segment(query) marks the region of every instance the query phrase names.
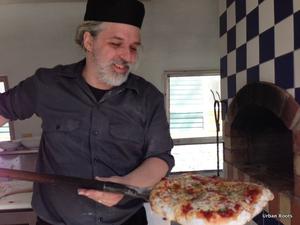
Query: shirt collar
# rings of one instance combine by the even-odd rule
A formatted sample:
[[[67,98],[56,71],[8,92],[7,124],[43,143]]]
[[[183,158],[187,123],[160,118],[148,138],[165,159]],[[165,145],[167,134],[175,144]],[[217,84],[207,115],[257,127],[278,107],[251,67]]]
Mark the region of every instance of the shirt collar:
[[[120,87],[123,88],[121,87],[133,90],[138,94],[140,93],[139,86],[137,80],[137,76],[131,73],[128,76],[128,77],[127,81],[123,83]]]
[[[79,78],[81,75],[84,67],[86,63],[86,61],[87,60],[83,59],[82,60],[76,63],[68,65],[68,66],[63,67],[62,71],[61,72],[62,76],[70,78]]]
[[[86,61],[87,60],[83,59],[82,60],[78,62],[65,67],[61,72],[62,74],[62,76],[69,78],[80,78],[82,74],[83,69],[86,63]],[[131,73],[130,73],[126,82],[125,82],[120,86],[114,88],[124,88],[133,90],[137,93],[140,93],[138,82],[138,76]]]

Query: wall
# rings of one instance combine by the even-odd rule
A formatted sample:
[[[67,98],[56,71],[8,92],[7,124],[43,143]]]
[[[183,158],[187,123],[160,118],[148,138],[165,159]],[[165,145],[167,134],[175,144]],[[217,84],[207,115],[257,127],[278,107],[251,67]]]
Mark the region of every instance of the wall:
[[[299,67],[300,59],[300,34],[299,30],[300,24],[300,0],[287,0],[283,1],[271,0],[219,0],[219,14],[220,28],[219,32],[221,45],[221,72],[222,82],[221,86],[222,92],[222,99],[229,104],[239,89],[248,83],[256,81],[267,81],[273,83],[286,90],[300,102],[300,71]]]
[[[140,68],[139,72],[147,79],[151,81],[161,90],[163,90],[163,85],[162,74],[164,70],[203,69],[219,69],[218,20],[215,15],[218,15],[218,2],[215,0],[152,0],[146,3],[146,13],[143,30],[144,49],[141,60]]]
[[[162,75],[164,70],[187,69],[219,69],[218,30],[218,2],[209,0],[152,0],[145,1],[146,13],[142,34],[144,47],[139,67],[136,71],[163,91],[163,79]],[[0,74],[8,75],[10,87],[16,85],[19,81],[32,74],[39,67],[51,67],[57,64],[68,64],[83,58],[81,50],[72,42],[76,26],[82,21],[85,6],[84,2],[62,2],[47,3],[0,4]],[[40,120],[35,117],[31,119],[15,123],[16,133],[17,138],[25,133],[40,134]]]

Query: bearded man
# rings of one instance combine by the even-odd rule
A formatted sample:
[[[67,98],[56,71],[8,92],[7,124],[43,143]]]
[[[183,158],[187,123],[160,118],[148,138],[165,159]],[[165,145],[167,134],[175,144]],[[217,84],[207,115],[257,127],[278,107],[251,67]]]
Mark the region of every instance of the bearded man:
[[[59,65],[53,68],[40,68],[34,74],[0,96],[0,125],[10,120],[26,119],[35,114],[42,119],[42,134],[37,163],[37,171],[43,173],[80,177],[85,178],[105,180],[141,187],[151,187],[169,172],[175,163],[170,151],[173,146],[165,113],[163,95],[151,84],[142,78],[130,72],[137,62],[141,41],[140,31],[144,15],[144,7],[142,3],[136,0],[88,0],[84,21],[77,29],[76,42],[84,49],[85,57],[82,61],[69,65]],[[142,200],[112,193],[68,187],[55,186],[35,183],[34,187],[32,205],[38,216],[38,225],[48,224],[59,225],[91,225],[95,224],[118,225],[147,225],[146,215]]]

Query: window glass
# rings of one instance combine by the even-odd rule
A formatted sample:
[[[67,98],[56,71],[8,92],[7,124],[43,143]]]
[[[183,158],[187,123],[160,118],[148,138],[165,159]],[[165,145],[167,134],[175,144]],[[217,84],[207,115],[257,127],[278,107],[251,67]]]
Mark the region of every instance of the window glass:
[[[8,123],[4,124],[1,128],[0,126],[0,141],[5,141],[13,139],[11,137],[11,131],[12,127],[11,129],[12,124]],[[0,93],[1,93],[5,92],[7,85],[7,78],[4,76],[0,76]]]
[[[220,76],[207,76],[203,75],[201,76],[184,76],[180,77],[176,76],[169,78],[169,106],[170,130],[172,138],[182,138],[205,137],[211,137],[216,135],[216,130],[214,114],[214,99],[211,90],[215,92],[220,90]]]
[[[220,77],[219,72],[213,71],[186,71],[180,72],[166,72],[166,104],[170,127],[170,132],[174,142],[174,147],[171,152],[175,159],[175,166],[172,171],[173,172],[211,170],[218,170],[217,155],[217,146],[218,146],[219,152],[219,169],[223,170],[223,155],[222,130],[219,131],[219,146],[217,143],[216,132],[215,109],[221,114],[221,103],[219,103],[219,109],[215,108],[215,100],[220,100]],[[219,117],[220,129],[222,129],[221,119]]]
[[[0,79],[0,93],[3,93],[5,90],[5,85],[4,81],[1,81]]]
[[[172,172],[192,171],[209,170],[217,170],[217,144],[193,144],[191,145],[175,145],[172,150],[172,154],[175,159],[175,165],[172,170]],[[222,170],[223,168],[223,145],[221,142],[219,145],[219,169]]]

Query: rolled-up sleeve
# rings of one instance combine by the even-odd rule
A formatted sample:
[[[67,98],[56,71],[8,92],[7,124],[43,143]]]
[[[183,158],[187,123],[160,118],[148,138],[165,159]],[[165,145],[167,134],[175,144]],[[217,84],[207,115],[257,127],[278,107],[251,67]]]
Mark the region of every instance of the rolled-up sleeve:
[[[169,172],[174,165],[174,158],[171,154],[171,150],[173,147],[173,142],[169,130],[169,125],[166,116],[166,112],[165,112],[163,95],[161,93],[158,97],[156,96],[154,107],[150,116],[149,121],[146,137],[147,151],[146,158],[155,157],[159,158],[163,160],[167,163],[169,167]]]
[[[0,114],[7,119],[11,120],[15,120],[19,119],[21,120],[26,119],[30,117],[35,113],[37,98],[37,86],[35,81],[36,79],[34,75],[24,80],[14,87],[1,94],[0,95]]]

